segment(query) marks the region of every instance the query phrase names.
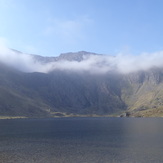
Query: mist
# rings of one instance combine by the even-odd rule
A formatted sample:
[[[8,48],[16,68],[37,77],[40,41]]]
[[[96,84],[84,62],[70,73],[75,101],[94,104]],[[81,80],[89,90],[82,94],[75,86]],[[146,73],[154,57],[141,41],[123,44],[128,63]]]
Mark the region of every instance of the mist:
[[[39,72],[46,73],[50,72],[54,70],[62,70],[75,71],[79,72],[87,71],[91,73],[106,73],[110,71],[114,71],[122,73],[129,73],[138,71],[143,70],[145,71],[151,68],[156,67],[163,67],[163,51],[152,53],[143,53],[139,55],[126,54],[120,53],[115,56],[103,55],[93,55],[85,56],[83,60],[79,62],[78,61],[74,61],[60,60],[52,62],[47,63],[39,61],[32,55],[17,52],[7,48],[3,46],[0,46],[0,62],[5,64],[11,67],[24,72]]]
[[[38,62],[30,55],[15,51],[5,47],[6,46],[0,46],[0,62],[7,65],[8,66],[23,72],[41,72],[46,73],[51,70],[52,67],[51,64],[48,64],[44,65],[39,62]]]

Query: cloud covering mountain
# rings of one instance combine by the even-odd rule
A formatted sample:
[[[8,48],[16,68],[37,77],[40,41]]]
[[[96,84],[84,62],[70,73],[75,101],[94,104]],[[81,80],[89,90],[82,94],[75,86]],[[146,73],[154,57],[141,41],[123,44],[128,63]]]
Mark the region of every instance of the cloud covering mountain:
[[[54,70],[59,70],[80,71],[87,71],[93,73],[105,73],[109,71],[114,71],[122,73],[128,73],[137,71],[142,70],[147,70],[154,67],[162,67],[163,63],[163,51],[152,53],[143,53],[139,55],[124,54],[120,53],[115,56],[105,55],[91,55],[91,53],[90,52],[88,56],[86,52],[85,52],[81,61],[75,60],[67,60],[66,58],[52,57],[49,58],[55,58],[55,60],[50,60],[47,62],[42,62],[35,57],[35,55],[31,55],[22,53],[11,49],[9,49],[2,45],[0,45],[0,61],[5,64],[12,67],[24,72],[40,72],[47,73]],[[42,57],[42,59],[47,58],[49,57]],[[70,56],[70,53],[66,54]]]
[[[57,57],[45,57],[37,55],[25,54],[15,50],[6,48],[5,46],[0,46],[0,65],[1,69],[0,74],[1,78],[0,97],[0,109],[1,115],[18,115],[30,117],[33,116],[55,116],[55,114],[69,116],[69,114],[76,115],[108,115],[115,114],[119,115],[123,112],[128,111],[135,116],[153,116],[154,113],[157,116],[163,116],[163,69],[161,68],[163,64],[163,52],[150,53],[145,53],[138,55],[117,54],[116,56],[103,55],[81,51],[76,53],[64,53]],[[23,72],[13,71],[14,68]],[[29,73],[31,72],[43,72],[41,73]],[[140,72],[136,71],[144,70]]]

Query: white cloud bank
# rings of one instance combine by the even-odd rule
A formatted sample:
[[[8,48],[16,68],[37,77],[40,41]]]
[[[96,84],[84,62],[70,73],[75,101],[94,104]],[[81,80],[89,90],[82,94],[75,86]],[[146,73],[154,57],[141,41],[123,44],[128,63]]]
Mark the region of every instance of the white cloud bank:
[[[51,67],[51,65],[50,64],[44,65],[43,65],[40,63],[35,61],[32,56],[25,54],[17,52],[7,48],[4,46],[0,45],[0,62],[1,62],[6,65],[14,68],[24,72],[46,72],[50,71]]]
[[[88,71],[92,73],[105,73],[109,71],[117,71],[123,73],[128,73],[137,71],[142,70],[147,70],[153,67],[163,67],[163,51],[158,52],[154,53],[145,53],[135,56],[136,55],[131,55],[119,54],[115,57],[103,55],[92,55],[85,57],[83,61],[79,62],[75,61],[71,61],[61,60],[56,62],[44,63],[37,61],[30,55],[19,53],[10,49],[9,49],[2,45],[0,45],[0,62],[24,72],[40,72],[47,73],[54,70],[61,70],[82,71]]]

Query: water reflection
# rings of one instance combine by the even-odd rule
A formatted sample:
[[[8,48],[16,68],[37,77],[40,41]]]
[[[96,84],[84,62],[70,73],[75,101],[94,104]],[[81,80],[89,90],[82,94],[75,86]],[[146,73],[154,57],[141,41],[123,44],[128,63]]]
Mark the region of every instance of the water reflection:
[[[162,152],[163,146],[163,130],[162,125],[163,119],[159,118],[128,118],[123,121],[123,126],[125,131],[124,140],[125,145],[121,149],[121,157],[128,162],[155,162],[162,162],[163,160]]]

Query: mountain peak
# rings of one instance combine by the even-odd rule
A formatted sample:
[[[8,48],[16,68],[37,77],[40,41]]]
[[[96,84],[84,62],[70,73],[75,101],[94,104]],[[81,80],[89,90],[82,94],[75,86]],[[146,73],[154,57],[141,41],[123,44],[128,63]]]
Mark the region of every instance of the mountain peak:
[[[77,61],[80,62],[81,61],[85,58],[83,57],[94,55],[100,55],[95,53],[83,51],[78,51],[80,52],[73,52],[65,53],[61,53],[59,57],[58,56],[59,60]]]

